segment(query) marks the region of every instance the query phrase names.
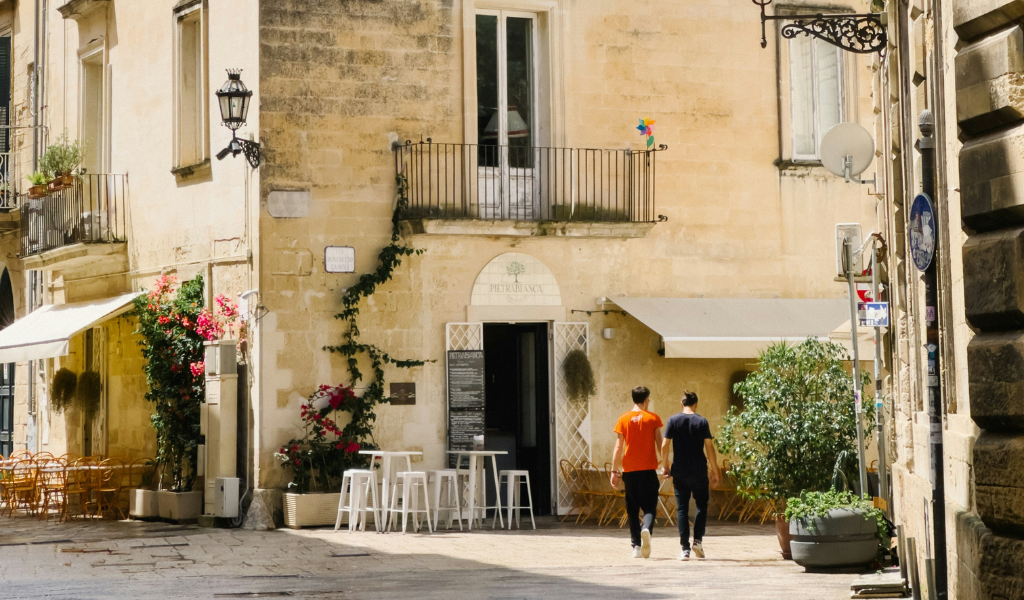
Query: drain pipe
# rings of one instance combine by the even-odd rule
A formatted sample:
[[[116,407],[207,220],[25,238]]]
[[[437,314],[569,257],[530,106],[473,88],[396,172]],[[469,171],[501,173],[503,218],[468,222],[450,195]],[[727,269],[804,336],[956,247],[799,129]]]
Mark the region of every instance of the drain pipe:
[[[933,570],[935,595],[936,600],[948,599],[945,515],[943,425],[943,405],[940,373],[941,365],[938,295],[938,264],[942,256],[937,247],[932,261],[924,273],[926,316],[927,382],[930,431],[930,462],[932,482],[932,508],[931,512],[934,544]],[[919,127],[922,137],[918,140],[922,161],[922,191],[931,198],[935,198],[935,141],[933,137],[934,121],[930,110],[923,110],[919,116]],[[939,240],[939,228],[943,225],[941,217],[936,213],[935,224],[935,237]]]
[[[31,84],[32,99],[31,108],[33,121],[32,134],[32,170],[34,174],[38,169],[39,153],[39,78],[40,66],[39,62],[40,52],[40,0],[34,0],[34,38],[33,61],[33,74]],[[31,445],[38,452],[38,444],[36,410],[34,394],[35,373],[36,365],[32,359],[28,362],[27,405],[29,419],[26,443],[26,449]],[[31,313],[34,308],[34,298],[37,285],[36,279],[37,275],[36,271],[30,269],[28,278],[29,288],[28,293],[27,312]]]

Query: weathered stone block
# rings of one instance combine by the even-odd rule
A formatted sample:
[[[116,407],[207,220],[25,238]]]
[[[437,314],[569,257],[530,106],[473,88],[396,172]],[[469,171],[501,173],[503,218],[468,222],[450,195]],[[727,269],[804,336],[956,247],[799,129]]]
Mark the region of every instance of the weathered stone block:
[[[1016,225],[1024,225],[1024,126],[1018,126],[965,143],[961,150],[959,162],[960,169],[962,218],[971,227],[977,230],[989,230]]]
[[[956,0],[953,5],[953,27],[960,38],[965,41],[974,39],[1024,17],[1024,0]]]
[[[974,337],[968,346],[968,361],[971,418],[983,429],[994,432],[1024,431],[1024,331],[1000,334],[980,334]]]
[[[988,528],[979,518],[965,514],[958,514],[956,520],[956,536],[958,540],[958,556],[971,573],[971,578],[977,581],[965,581],[961,577],[961,583],[968,583],[970,589],[979,593],[963,594],[957,596],[977,600],[1004,600],[1024,598],[1024,540],[998,535]]]
[[[967,318],[972,325],[983,330],[1012,330],[1024,328],[1024,227],[972,236],[963,246],[965,299],[965,309]]]
[[[958,54],[955,59],[957,117],[961,128],[968,133],[976,134],[1024,119],[1024,32],[1017,26],[979,41]]]

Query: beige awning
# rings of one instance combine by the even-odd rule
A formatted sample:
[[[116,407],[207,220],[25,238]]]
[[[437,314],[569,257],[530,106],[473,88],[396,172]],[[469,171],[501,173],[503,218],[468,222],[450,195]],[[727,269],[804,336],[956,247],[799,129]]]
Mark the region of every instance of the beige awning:
[[[666,358],[757,358],[760,352],[775,342],[800,343],[810,336],[825,341],[851,317],[848,299],[786,299],[621,297],[611,299],[629,314],[662,336]],[[845,340],[835,339],[849,348],[849,331]],[[871,354],[861,356],[866,360],[874,359]]]
[[[137,293],[131,293],[88,302],[45,305],[0,331],[0,363],[16,362],[66,356],[69,350],[69,340],[77,334],[106,320],[120,315],[129,310]]]

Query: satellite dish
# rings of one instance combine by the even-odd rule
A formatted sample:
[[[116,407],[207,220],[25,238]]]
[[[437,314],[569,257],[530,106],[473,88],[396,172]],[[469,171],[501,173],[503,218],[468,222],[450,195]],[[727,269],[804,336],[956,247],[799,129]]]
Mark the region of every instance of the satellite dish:
[[[838,176],[844,177],[848,181],[858,181],[857,176],[864,172],[871,163],[874,157],[875,145],[871,135],[862,125],[847,122],[838,124],[828,130],[821,141],[820,150],[820,158],[822,163],[829,171]]]

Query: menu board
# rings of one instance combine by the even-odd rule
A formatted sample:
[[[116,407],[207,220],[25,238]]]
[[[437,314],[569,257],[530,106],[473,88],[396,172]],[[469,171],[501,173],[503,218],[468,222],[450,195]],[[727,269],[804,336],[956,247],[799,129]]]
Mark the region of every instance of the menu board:
[[[476,438],[483,438],[485,423],[485,412],[481,410],[458,410],[449,412],[449,438],[451,450],[470,450],[479,449],[474,444]]]
[[[483,410],[485,406],[484,377],[484,354],[482,350],[448,351],[448,398],[450,411],[468,409]]]

